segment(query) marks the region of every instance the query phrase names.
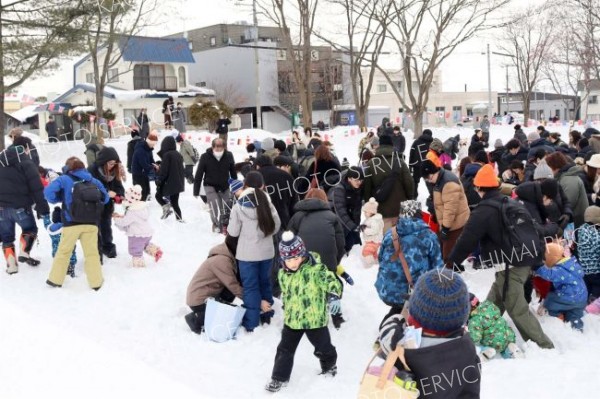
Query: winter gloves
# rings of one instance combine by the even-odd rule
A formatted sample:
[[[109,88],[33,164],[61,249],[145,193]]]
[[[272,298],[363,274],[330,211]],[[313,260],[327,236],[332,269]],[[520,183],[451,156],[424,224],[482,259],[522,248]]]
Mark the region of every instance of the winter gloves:
[[[331,293],[330,292],[327,296],[327,301],[329,309],[330,314],[335,315],[341,312],[341,304],[340,297],[335,294]]]
[[[351,276],[347,273],[342,265],[338,265],[336,269],[336,274],[340,277],[341,277],[350,285],[354,285],[354,282]]]

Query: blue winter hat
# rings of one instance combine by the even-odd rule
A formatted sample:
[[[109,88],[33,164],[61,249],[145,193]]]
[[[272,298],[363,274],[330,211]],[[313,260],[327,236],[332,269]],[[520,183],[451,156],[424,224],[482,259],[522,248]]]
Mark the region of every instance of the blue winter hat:
[[[228,180],[229,187],[231,194],[235,194],[235,193],[243,188],[243,183],[242,181],[230,178]]]
[[[279,244],[279,250],[280,256],[283,261],[294,258],[307,255],[307,251],[305,245],[303,241],[299,236],[295,235],[290,231],[283,232],[282,238]]]
[[[421,327],[429,333],[442,336],[461,329],[467,322],[470,310],[469,292],[465,283],[459,275],[447,269],[439,269],[430,271],[418,278],[409,302],[409,316]]]

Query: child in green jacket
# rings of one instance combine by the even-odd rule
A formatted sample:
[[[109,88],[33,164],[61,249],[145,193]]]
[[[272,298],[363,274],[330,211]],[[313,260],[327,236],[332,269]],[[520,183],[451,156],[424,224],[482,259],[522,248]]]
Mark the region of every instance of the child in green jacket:
[[[471,306],[471,310],[468,323],[468,330],[471,337],[478,350],[482,361],[489,360],[499,353],[505,358],[513,358],[522,357],[522,353],[515,343],[515,333],[502,316],[498,307],[490,301],[486,300],[480,303],[477,297],[471,293],[470,296]]]
[[[305,333],[315,348],[314,354],[320,359],[322,375],[336,376],[337,370],[336,364],[337,356],[336,348],[332,345],[328,327],[329,314],[339,314],[340,306],[341,284],[334,274],[321,262],[318,254],[308,252],[301,238],[288,231],[283,234],[282,239],[279,245],[280,256],[283,262],[283,267],[279,272],[278,276],[284,308],[284,324],[281,341],[278,346],[271,381],[264,389],[273,392],[278,391],[288,383],[291,374],[295,352],[302,337]]]

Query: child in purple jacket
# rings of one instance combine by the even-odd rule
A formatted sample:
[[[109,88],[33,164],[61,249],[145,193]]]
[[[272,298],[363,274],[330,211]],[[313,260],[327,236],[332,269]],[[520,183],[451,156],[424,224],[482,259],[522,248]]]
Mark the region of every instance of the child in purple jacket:
[[[144,252],[155,258],[156,263],[162,256],[162,250],[158,246],[151,242],[153,230],[148,221],[149,213],[146,201],[142,201],[142,189],[140,185],[136,185],[126,190],[124,205],[126,209],[124,216],[117,213],[113,214],[115,225],[121,230],[125,232],[128,237],[128,247],[129,253],[132,257],[132,262],[134,267],[145,267],[143,255]]]
[[[549,315],[557,317],[562,317],[565,322],[570,322],[573,328],[579,330],[583,330],[583,323],[582,319],[584,309],[587,303],[587,289],[583,278],[584,274],[581,266],[574,256],[568,257],[564,256],[564,249],[561,245],[554,243],[546,244],[545,265],[540,267],[535,273],[543,279],[553,283],[554,290],[549,293],[544,301],[544,306],[547,310]]]

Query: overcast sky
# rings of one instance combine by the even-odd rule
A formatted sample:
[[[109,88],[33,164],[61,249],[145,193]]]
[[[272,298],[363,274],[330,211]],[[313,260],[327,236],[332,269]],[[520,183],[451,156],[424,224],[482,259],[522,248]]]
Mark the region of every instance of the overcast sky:
[[[150,36],[154,35],[159,36],[177,32],[222,23],[232,23],[244,20],[252,22],[251,0],[165,0],[162,4],[160,12],[164,13],[166,23],[147,29],[144,34]],[[488,86],[487,69],[487,58],[485,54],[480,54],[486,50],[486,39],[476,39],[459,47],[454,55],[450,57],[442,67],[443,91],[464,91],[466,84],[468,91],[486,91]],[[60,70],[51,72],[49,77],[28,81],[20,88],[20,93],[36,96],[52,93],[61,93],[72,87],[73,66],[74,60],[63,61],[63,66]],[[506,59],[492,54],[491,62],[492,68],[492,90],[503,91],[506,86],[505,70]],[[331,21],[333,11],[328,12],[323,8],[316,23],[321,26],[332,26]],[[517,89],[514,68],[509,68],[509,86],[513,91]],[[259,24],[270,25],[267,20],[259,20]],[[517,0],[521,5],[524,0]]]

